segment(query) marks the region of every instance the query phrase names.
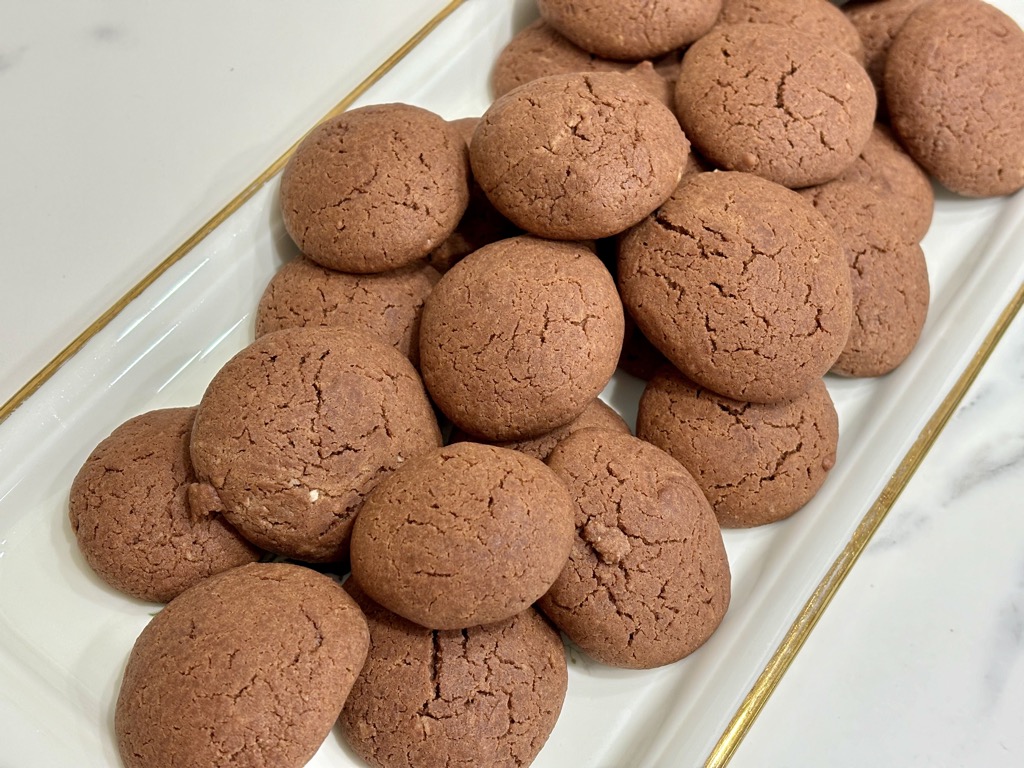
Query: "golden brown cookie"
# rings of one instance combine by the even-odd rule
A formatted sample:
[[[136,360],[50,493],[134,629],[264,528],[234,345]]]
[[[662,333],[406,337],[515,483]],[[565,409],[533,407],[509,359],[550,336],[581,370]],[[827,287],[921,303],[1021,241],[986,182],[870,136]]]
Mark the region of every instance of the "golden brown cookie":
[[[468,169],[465,145],[454,128],[434,113],[408,104],[380,104],[347,111],[319,125],[304,140],[287,163],[281,179],[281,202],[284,226],[303,254],[326,267],[350,273],[370,273],[395,269],[423,258],[454,231],[468,204]]]
[[[730,601],[731,574],[718,522],[696,482],[677,460],[652,445],[629,435],[591,429],[577,432],[557,446],[547,462],[564,481],[577,502],[576,537],[567,566],[538,605],[553,622],[588,655],[614,667],[651,668],[671,663],[691,654],[709,638],[722,621]]]
[[[599,72],[584,74],[555,75],[535,80],[501,97],[487,110],[474,134],[470,152],[473,175],[497,210],[523,229],[543,237],[566,240],[588,240],[615,235],[640,220],[668,197],[681,176],[689,145],[671,111],[623,73]]]
[[[849,269],[833,231],[823,217],[797,193],[753,175],[731,172],[715,172],[688,176],[665,205],[622,238],[620,246],[619,281],[622,299],[644,334],[679,370],[704,386],[735,399],[762,402],[790,399],[809,389],[832,366],[847,342],[852,315]]]
[[[353,578],[372,599],[401,616],[431,629],[458,629],[507,619],[531,605],[550,587],[566,562],[573,536],[573,503],[558,477],[540,461],[516,451],[464,441],[411,459],[382,482],[367,499],[354,525],[351,554]]]
[[[519,441],[513,441],[496,444],[500,447],[519,451],[544,462],[555,447],[568,436],[583,429],[595,428],[625,434],[631,434],[630,429],[622,417],[600,399],[594,399],[577,418],[565,425],[535,438]],[[460,430],[455,430],[449,442],[453,443],[475,439]]]
[[[1024,32],[1008,15],[982,0],[933,0],[912,12],[890,46],[883,83],[892,126],[913,158],[948,189],[966,196],[979,197],[1009,194],[1024,186]]]
[[[256,314],[256,336],[291,327],[339,327],[364,331],[378,336],[418,365],[419,324],[423,303],[441,276],[435,269],[424,262],[419,262],[388,272],[365,275],[343,273],[325,268],[306,258],[300,257],[285,264],[273,277],[261,297]]]
[[[763,525],[792,515],[815,495],[834,464],[838,436],[838,417],[822,379],[796,399],[773,404],[744,403],[718,395],[686,379],[674,369],[665,368],[648,383],[640,402],[637,425],[637,436],[663,449],[688,469],[710,502],[722,527],[739,528]]]
[[[864,45],[857,30],[841,10],[827,0],[724,0],[718,24],[762,23],[773,24],[790,28],[811,36],[846,53],[863,66],[865,59]]]
[[[460,630],[430,630],[411,623],[376,604],[350,579],[345,585],[365,613],[370,630],[370,652],[347,700],[340,719],[340,730],[347,743],[366,763],[377,768],[405,768],[419,766],[519,768],[530,764],[542,748],[558,717],[567,689],[567,667],[561,638],[536,612],[529,608],[504,622]]]
[[[537,5],[544,20],[584,50],[613,59],[638,60],[662,55],[698,39],[714,25],[722,5],[721,0],[538,0]]]
[[[873,85],[861,66],[851,57],[823,41],[792,29],[771,24],[741,24],[718,27],[686,50],[678,82],[674,107],[687,136],[696,148],[717,167],[750,172],[791,188],[820,184],[837,176],[854,161],[869,137],[874,121],[876,98]]]
[[[219,514],[192,515],[187,502],[187,489],[196,480],[189,455],[190,436],[196,408],[173,408],[151,411],[135,417],[120,425],[94,449],[76,476],[70,491],[69,517],[80,551],[91,568],[109,585],[136,598],[164,603],[194,584],[218,572],[258,560],[262,553],[238,534]]]
[[[495,442],[540,436],[575,419],[605,386],[614,371],[622,341],[623,325],[622,307],[612,277],[597,257],[582,245],[519,237],[488,245],[465,258],[443,277],[425,304],[421,326],[421,371],[434,402],[463,431]]]
[[[238,766],[297,768],[310,760],[332,728],[367,654],[369,636],[366,622],[353,600],[330,578],[298,565],[251,564],[214,576],[181,594],[152,619],[135,643],[125,669],[114,717],[119,752],[126,768]]]
[[[200,403],[192,434],[191,455],[199,481],[189,491],[192,510],[221,510],[246,538],[270,551],[312,563],[344,559],[353,522],[365,496],[384,476],[417,454],[437,447],[442,442],[434,414],[416,370],[402,354],[372,335],[335,328],[288,328],[263,336],[234,356],[213,378]]]
[[[828,221],[836,233],[850,267],[853,304],[853,322],[847,343],[831,371],[850,376],[878,376],[893,370],[910,354],[919,339],[927,314],[930,295],[927,265],[923,251],[914,238],[903,233],[893,219],[889,202],[861,184],[837,181],[801,192]]]

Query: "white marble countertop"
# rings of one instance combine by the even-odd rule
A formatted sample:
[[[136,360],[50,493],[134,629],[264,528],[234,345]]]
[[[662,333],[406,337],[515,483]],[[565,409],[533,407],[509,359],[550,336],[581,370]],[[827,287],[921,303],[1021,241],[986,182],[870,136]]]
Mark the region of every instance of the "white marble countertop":
[[[384,59],[448,4],[446,0],[312,0],[296,5],[185,0],[171,5],[122,0],[24,4],[0,0],[0,231],[4,276],[0,286],[0,403],[4,402],[102,313],[239,192]],[[732,766],[1024,766],[1024,458],[1024,317],[1017,318],[822,618],[731,761]]]

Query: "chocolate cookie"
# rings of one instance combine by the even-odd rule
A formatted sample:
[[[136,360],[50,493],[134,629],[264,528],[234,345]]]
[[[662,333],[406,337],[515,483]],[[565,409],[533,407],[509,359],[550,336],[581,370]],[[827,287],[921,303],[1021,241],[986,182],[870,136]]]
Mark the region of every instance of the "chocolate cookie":
[[[719,625],[730,603],[730,570],[718,523],[710,506],[692,477],[676,460],[659,449],[632,436],[591,429],[575,433],[556,447],[547,463],[565,481],[577,503],[575,542],[566,568],[538,604],[545,614],[589,656],[616,667],[649,668],[671,663],[688,655],[704,643]]]
[[[769,405],[734,401],[694,384],[673,369],[665,368],[648,383],[640,402],[636,435],[666,451],[688,469],[710,502],[721,525],[730,528],[758,526],[786,518],[802,507],[816,494],[834,464],[838,437],[838,417],[822,379],[794,400]]]
[[[425,257],[455,229],[468,204],[468,167],[465,147],[456,130],[436,114],[404,103],[369,106],[343,113],[315,128],[296,150],[286,166],[281,179],[281,203],[285,228],[303,253],[321,265],[344,272],[369,273],[395,269]]]
[[[665,205],[622,238],[620,246],[619,282],[623,300],[646,337],[679,369],[702,385],[735,399],[762,402],[790,399],[809,389],[833,364],[846,344],[852,316],[849,269],[831,226],[801,195],[750,174],[718,172],[688,176]]]
[[[843,12],[859,34],[863,44],[865,69],[875,85],[879,98],[879,114],[884,109],[884,70],[889,48],[893,39],[909,15],[926,0],[871,0],[845,4]]]
[[[915,238],[904,235],[891,219],[889,202],[861,184],[847,182],[833,182],[802,192],[834,228],[850,267],[853,303],[853,319],[851,331],[845,347],[832,368],[833,372],[851,376],[878,376],[893,370],[910,354],[920,335],[926,318],[929,302],[929,278],[924,253]]]
[[[290,328],[265,335],[234,356],[214,377],[201,400],[192,433],[191,454],[199,482],[190,488],[188,497],[194,511],[219,510],[251,541],[272,552],[311,562],[333,561],[345,558],[353,520],[366,494],[386,475],[411,457],[440,445],[440,435],[434,414],[415,369],[398,351],[369,334],[333,328]]]
[[[470,151],[473,175],[497,209],[521,228],[543,237],[568,240],[594,239],[615,235],[640,220],[668,197],[681,176],[689,145],[670,110],[638,86],[628,75],[608,72],[551,76],[535,80],[498,99],[486,112],[474,136]]]
[[[69,517],[79,548],[89,566],[109,585],[134,597],[157,602],[167,602],[189,587],[220,571],[258,560],[262,555],[217,514],[192,515],[187,504],[187,489],[195,479],[189,455],[189,439],[196,408],[174,408],[148,412],[125,421],[95,448],[77,474],[70,490]]]
[[[517,450],[544,462],[556,445],[577,431],[594,428],[631,435],[630,428],[618,413],[599,399],[594,399],[577,418],[565,425],[538,437],[526,440],[501,443],[497,446],[513,450]],[[460,430],[455,430],[449,443],[461,442],[474,439]]]
[[[273,766],[277,768],[298,768],[310,760],[330,731],[367,654],[369,638],[366,622],[354,602],[334,580],[301,566],[268,563],[243,566],[212,577],[181,594],[152,619],[136,641],[128,660],[115,709],[115,728],[120,754],[126,768],[237,766]]]
[[[408,768],[412,766],[445,766],[449,768],[475,768],[483,766],[519,768],[530,764],[542,748],[558,717],[567,689],[567,668],[562,640],[535,611],[529,608],[504,622],[452,631],[428,630],[403,619],[372,602],[351,580],[345,584],[366,615],[370,630],[370,652],[341,713],[340,730],[346,741],[365,762],[378,768]]]
[[[927,175],[902,148],[885,126],[877,123],[871,136],[858,157],[851,166],[838,177],[835,181],[863,183],[886,201],[889,215],[906,235],[919,241],[924,237],[930,227],[934,210],[934,194],[931,182]]]
[[[353,529],[351,556],[353,578],[375,601],[409,620],[432,629],[457,629],[504,620],[527,608],[549,588],[565,564],[572,541],[573,503],[564,486],[542,462],[515,451],[468,442],[445,447],[412,459],[383,481],[367,499]]]
[[[677,86],[675,110],[688,138],[715,166],[750,172],[789,187],[809,186],[831,180],[853,163],[871,133],[876,108],[874,87],[861,66],[845,53],[816,38],[782,26],[763,24],[743,24],[718,27],[686,50]]]
[[[389,272],[366,275],[347,274],[327,269],[301,256],[285,264],[273,277],[261,297],[256,314],[256,336],[291,327],[340,327],[364,331],[376,335],[395,348],[417,366],[420,315],[424,301],[441,276],[436,270],[422,261]]]
[[[604,71],[626,72],[634,67],[634,62],[622,62],[601,58],[578,47],[542,20],[538,19],[517,33],[497,56],[491,76],[491,80],[495,98],[502,96],[515,88],[539,78],[551,75]]]
[[[669,364],[665,357],[646,337],[637,325],[627,313],[623,346],[618,363],[618,368],[635,377],[647,381],[664,365]]]
[[[863,66],[865,59],[865,49],[859,33],[849,19],[834,5],[827,0],[724,0],[718,23],[722,25],[746,23],[764,23],[778,25],[799,31],[846,53]]]
[[[453,265],[470,253],[487,244],[520,234],[521,230],[509,221],[495,209],[472,176],[469,183],[469,205],[454,232],[428,255],[428,263],[440,273],[447,272]],[[471,117],[450,121],[463,138],[468,149],[473,134],[481,118]]]
[[[530,237],[519,237],[488,245],[464,259],[442,278],[425,304],[421,326],[421,367],[426,385],[437,406],[462,430],[489,440],[514,440],[542,435],[575,419],[605,386],[614,371],[622,342],[623,324],[622,307],[611,275],[591,250],[577,244],[546,241]]]
[[[714,25],[723,4],[720,0],[537,0],[537,5],[544,20],[581,48],[607,58],[634,60],[659,56],[681,47],[701,37]]]
[[[892,126],[914,159],[948,189],[963,195],[977,197],[1008,194],[1024,187],[1024,41],[1024,31],[1006,14],[982,0],[935,0],[920,7],[909,16],[890,46],[884,77],[885,90]]]

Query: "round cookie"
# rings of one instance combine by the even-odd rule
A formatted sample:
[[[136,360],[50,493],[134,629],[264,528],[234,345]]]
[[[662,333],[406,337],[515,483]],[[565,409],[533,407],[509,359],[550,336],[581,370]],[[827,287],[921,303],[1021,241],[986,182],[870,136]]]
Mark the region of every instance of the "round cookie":
[[[607,58],[634,60],[659,56],[681,47],[701,37],[714,25],[722,6],[721,0],[537,0],[537,5],[544,20],[566,37],[585,50]]]
[[[567,689],[567,667],[561,638],[530,608],[503,622],[461,630],[441,631],[419,627],[375,604],[351,580],[345,584],[366,615],[371,637],[368,658],[345,704],[339,723],[343,738],[362,759],[375,768],[407,768],[411,766],[442,766],[449,768],[476,768],[482,766],[517,768],[531,764],[556,723]]]
[[[468,170],[465,146],[456,130],[440,117],[424,109],[404,104],[381,104],[345,112],[317,126],[303,141],[285,166],[281,181],[281,206],[285,227],[301,252],[323,266],[345,272],[370,273],[395,269],[425,257],[455,229],[468,204]]]
[[[853,304],[853,320],[850,334],[845,347],[833,366],[833,372],[851,376],[878,376],[893,370],[910,354],[919,339],[927,314],[929,302],[929,279],[924,253],[914,238],[906,236],[891,220],[889,202],[879,197],[870,189],[859,184],[837,181],[801,192],[834,228],[850,267]]]
[[[531,605],[551,586],[565,563],[572,541],[574,503],[557,477],[542,462],[515,451],[469,442],[447,446],[412,459],[384,480],[367,499],[353,529],[351,555],[353,577],[372,599],[405,618],[432,629],[456,629],[505,620]]]
[[[964,196],[979,197],[1009,194],[1024,187],[1024,41],[1024,31],[1006,14],[982,0],[935,0],[920,7],[909,16],[891,44],[886,63],[884,86],[891,124],[912,157],[945,187]]]
[[[485,246],[464,259],[442,278],[425,304],[421,325],[421,368],[425,384],[438,407],[463,431],[493,441],[517,440],[542,435],[575,419],[611,379],[622,343],[623,312],[614,281],[600,260],[583,245],[520,237]]]
[[[555,447],[570,435],[583,429],[598,429],[625,434],[631,434],[630,428],[618,413],[599,399],[594,399],[577,418],[567,424],[541,436],[526,440],[501,443],[497,446],[524,453],[544,462]],[[452,444],[474,439],[457,429],[449,441]]]
[[[235,355],[213,378],[199,406],[192,435],[191,455],[199,481],[188,490],[193,510],[220,510],[247,539],[272,552],[311,562],[337,561],[346,556],[352,523],[366,495],[384,476],[412,457],[442,443],[434,413],[415,369],[398,351],[369,334],[334,328],[290,328],[265,335]]]
[[[588,655],[611,666],[645,669],[665,665],[687,656],[704,643],[721,623],[730,602],[731,575],[719,525],[709,504],[689,473],[672,456],[633,436],[590,429],[576,433],[555,447],[547,463],[564,480],[577,502],[576,537],[568,564],[538,605],[553,622]]]
[[[875,85],[879,98],[879,113],[884,109],[883,85],[885,64],[891,42],[909,15],[927,0],[871,0],[847,3],[842,11],[859,34],[863,45],[865,69]]]
[[[724,0],[718,24],[765,23],[778,25],[799,31],[846,53],[863,66],[865,59],[864,45],[857,30],[841,10],[827,0]]]
[[[273,277],[261,297],[256,314],[256,337],[285,328],[310,326],[339,327],[362,330],[380,337],[417,365],[420,315],[424,301],[441,276],[436,270],[422,261],[389,272],[365,275],[343,273],[327,269],[302,256],[285,264]]]
[[[487,244],[520,234],[521,230],[510,222],[495,209],[474,179],[470,177],[468,206],[455,231],[427,256],[428,263],[440,273],[446,272],[456,263],[470,253]],[[450,122],[463,138],[468,151],[474,131],[481,118],[471,117],[454,120]]]
[[[802,187],[829,181],[849,166],[864,147],[873,126],[876,103],[874,87],[861,66],[849,56],[825,42],[795,30],[773,24],[742,24],[718,27],[686,50],[675,94],[675,110],[688,138],[714,165],[731,170],[751,172],[788,187]]]
[[[640,87],[627,75],[607,72],[548,76],[535,80],[498,99],[485,113],[473,137],[470,153],[473,175],[497,210],[523,229],[546,238],[569,240],[596,239],[618,234],[647,215],[669,196],[681,176],[689,145],[671,111]]]
[[[498,55],[491,74],[491,81],[495,99],[524,84],[545,76],[564,74],[603,71],[626,72],[634,67],[634,63],[615,61],[598,57],[578,47],[541,19],[537,19],[514,36]]]
[[[681,371],[704,386],[738,400],[768,402],[790,399],[807,390],[831,367],[847,343],[852,315],[849,268],[830,225],[801,195],[750,174],[715,172],[688,176],[665,205],[622,238],[620,245],[619,283],[623,301],[645,336]]]
[[[194,584],[218,572],[258,560],[262,553],[239,535],[219,514],[192,515],[187,502],[187,490],[195,477],[189,455],[189,439],[196,408],[173,408],[153,411],[134,417],[119,426],[93,450],[72,483],[69,502],[69,518],[80,551],[88,564],[107,584],[129,595],[146,601],[167,602]]]
[[[902,148],[885,125],[876,124],[871,136],[855,162],[834,181],[863,183],[875,193],[885,199],[889,213],[903,232],[910,237],[919,241],[924,237],[930,227],[934,210],[934,193],[931,182],[927,175]]]
[[[300,566],[268,563],[248,565],[214,576],[181,594],[152,619],[135,643],[126,666],[116,706],[114,724],[120,754],[126,768],[148,768],[173,765],[188,768],[234,765],[298,768],[311,759],[330,731],[367,654],[369,635],[365,619],[352,599],[330,578]]]
[[[673,456],[690,472],[709,501],[722,527],[739,528],[762,525],[791,516],[815,495],[834,464],[838,437],[838,416],[822,379],[809,390],[793,400],[774,404],[743,403],[724,397],[692,383],[672,368],[665,368],[649,382],[640,401],[637,424],[637,435]]]

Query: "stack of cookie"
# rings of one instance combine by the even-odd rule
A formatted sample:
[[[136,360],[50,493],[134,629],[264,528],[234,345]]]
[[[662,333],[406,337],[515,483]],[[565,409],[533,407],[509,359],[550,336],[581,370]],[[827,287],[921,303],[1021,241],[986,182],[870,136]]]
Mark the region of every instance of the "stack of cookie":
[[[557,720],[568,682],[560,631],[595,660],[623,668],[650,668],[681,660],[709,640],[730,605],[731,576],[720,528],[764,525],[791,515],[815,496],[835,462],[840,425],[823,376],[882,376],[906,360],[922,331],[929,303],[927,265],[920,246],[935,202],[927,172],[963,195],[1002,194],[1024,186],[1024,102],[1015,86],[1024,76],[1024,33],[982,0],[875,0],[839,10],[824,0],[678,0],[656,3],[601,0],[538,0],[543,19],[523,30],[499,56],[493,75],[497,99],[482,117],[449,122],[421,108],[392,103],[353,110],[320,125],[299,147],[282,176],[281,201],[285,226],[303,254],[273,277],[257,307],[256,340],[215,375],[198,407],[146,414],[121,427],[91,455],[72,488],[70,516],[86,560],[110,585],[143,599],[172,602],[141,635],[126,670],[115,723],[127,765],[164,764],[174,755],[205,766],[243,755],[273,765],[303,765],[338,717],[348,744],[372,766],[528,765]],[[598,398],[619,365],[647,380],[635,430]],[[253,562],[265,555],[352,574],[344,587],[303,565]],[[884,94],[892,129],[875,122],[878,94]]]

